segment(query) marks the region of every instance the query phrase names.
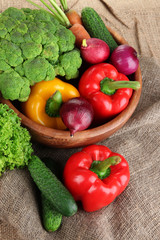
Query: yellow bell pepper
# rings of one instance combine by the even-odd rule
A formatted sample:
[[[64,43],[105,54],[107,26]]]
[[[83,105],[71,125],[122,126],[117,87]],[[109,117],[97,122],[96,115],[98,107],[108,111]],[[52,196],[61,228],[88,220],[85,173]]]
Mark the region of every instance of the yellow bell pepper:
[[[63,122],[60,116],[56,117],[50,117],[46,112],[46,103],[57,90],[61,93],[62,101],[63,102],[65,102],[72,98],[77,97],[81,96],[80,95],[77,89],[72,85],[61,80],[57,78],[53,79],[55,80],[47,81],[42,81],[38,83],[37,83],[31,88],[31,92],[29,97],[27,101],[23,103],[22,104],[23,111],[26,116],[32,120],[38,123],[47,127],[64,130],[66,127]]]

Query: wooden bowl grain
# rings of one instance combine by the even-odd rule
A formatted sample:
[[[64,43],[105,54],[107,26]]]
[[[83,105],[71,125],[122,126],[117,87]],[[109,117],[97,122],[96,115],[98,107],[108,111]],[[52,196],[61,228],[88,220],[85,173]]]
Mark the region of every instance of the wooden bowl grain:
[[[123,126],[129,119],[131,117],[137,106],[141,95],[142,85],[142,78],[141,71],[139,66],[137,70],[134,74],[134,80],[139,81],[141,86],[140,90],[133,91],[133,94],[127,107],[117,116],[112,120],[100,126],[75,133],[74,137],[70,137],[69,131],[59,130],[54,129],[45,127],[38,124],[34,122],[28,118],[23,114],[13,105],[11,101],[3,99],[4,98],[0,97],[0,102],[7,104],[11,108],[16,112],[21,119],[22,125],[28,129],[32,137],[32,139],[40,143],[51,147],[60,148],[68,148],[81,147],[97,143],[109,137]],[[107,26],[108,29],[118,44],[128,44],[128,42],[120,35]]]

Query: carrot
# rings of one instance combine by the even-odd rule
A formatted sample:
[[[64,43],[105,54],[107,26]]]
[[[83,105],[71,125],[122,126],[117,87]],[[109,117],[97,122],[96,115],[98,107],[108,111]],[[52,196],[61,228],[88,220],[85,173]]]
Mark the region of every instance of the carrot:
[[[65,13],[72,26],[69,28],[75,36],[76,38],[76,45],[79,49],[81,46],[81,44],[83,39],[87,39],[91,37],[90,36],[86,29],[84,27],[82,22],[81,17],[74,9],[70,9],[70,10],[65,11]]]
[[[80,15],[73,9],[66,11],[65,13],[67,17],[71,24],[72,25],[76,24],[74,23],[78,23],[82,25],[83,25],[82,22]]]
[[[80,23],[76,23],[74,24],[69,28],[75,36],[76,38],[76,45],[79,49],[81,46],[83,38],[84,39],[89,39],[90,37],[89,33],[87,32],[83,25],[79,24]]]

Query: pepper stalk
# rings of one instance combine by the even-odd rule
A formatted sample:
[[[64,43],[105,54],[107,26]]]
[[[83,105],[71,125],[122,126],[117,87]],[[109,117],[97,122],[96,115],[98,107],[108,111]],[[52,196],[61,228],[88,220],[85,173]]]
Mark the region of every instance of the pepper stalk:
[[[108,158],[103,161],[93,161],[93,162],[90,169],[92,172],[96,173],[101,180],[109,176],[111,171],[110,166],[113,166],[118,164],[122,161],[121,160],[120,156],[113,156]]]
[[[47,100],[45,108],[45,112],[49,115],[47,116],[54,117],[59,117],[60,115],[59,110],[60,112],[60,108],[63,102],[62,99],[62,95],[60,91],[58,90],[56,91],[55,92],[48,100]]]
[[[130,88],[136,90],[140,88],[140,83],[137,81],[115,81],[112,79],[105,77],[107,78],[105,78],[100,82],[101,90],[104,93],[110,95],[114,94],[117,89],[128,88]]]

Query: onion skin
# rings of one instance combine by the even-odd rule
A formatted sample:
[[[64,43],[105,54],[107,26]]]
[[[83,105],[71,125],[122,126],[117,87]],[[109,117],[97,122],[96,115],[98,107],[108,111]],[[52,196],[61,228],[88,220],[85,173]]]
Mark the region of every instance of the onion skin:
[[[118,72],[122,73],[126,75],[129,75],[134,73],[137,69],[139,65],[139,61],[137,55],[137,51],[136,53],[135,49],[128,45],[126,45],[124,44],[117,47],[112,53],[110,59],[111,64],[118,70]]]
[[[103,62],[108,59],[108,58],[110,54],[110,49],[106,42],[103,41],[103,40],[96,38],[91,38],[87,39],[84,39],[82,42],[81,48],[80,49],[82,58],[87,62],[91,64],[95,64]]]
[[[94,113],[92,105],[86,99],[82,97],[75,97],[77,98],[73,98],[64,103],[63,104],[60,110],[60,115],[62,119],[62,120],[70,132],[70,136],[73,136],[78,131],[84,130],[88,128],[91,124],[93,120],[94,116]]]

